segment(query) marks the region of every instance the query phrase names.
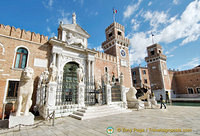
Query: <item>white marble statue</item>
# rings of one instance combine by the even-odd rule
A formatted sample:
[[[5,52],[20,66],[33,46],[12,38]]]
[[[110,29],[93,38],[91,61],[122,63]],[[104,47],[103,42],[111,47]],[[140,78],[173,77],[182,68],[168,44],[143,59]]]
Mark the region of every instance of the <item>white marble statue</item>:
[[[69,32],[67,37],[67,41],[68,45],[80,45],[80,47],[84,46],[84,40],[78,37],[79,36],[75,36],[70,32]]]
[[[139,100],[136,98],[136,95],[137,91],[134,87],[130,87],[130,88],[126,95],[127,99],[127,101],[131,102],[135,102]]]
[[[102,86],[100,80],[95,80],[95,89],[98,90],[102,88]]]
[[[40,106],[44,105],[45,99],[45,92],[46,88],[45,90],[46,87],[45,87],[47,84],[49,80],[49,72],[47,68],[46,67],[45,71],[42,72],[39,78],[38,87],[37,92],[37,96],[36,103],[39,107]]]
[[[105,73],[104,82],[107,86],[108,85],[110,84],[110,77],[108,72]]]
[[[124,76],[122,72],[121,71],[120,78],[120,85],[123,85],[124,83]]]
[[[57,68],[53,62],[52,62],[49,68],[49,82],[56,82],[57,74],[57,70],[58,72]]]
[[[84,78],[83,68],[79,67],[81,68],[77,68],[77,77],[78,83],[83,83],[83,76]]]
[[[72,23],[75,24],[76,24],[76,16],[75,11],[72,15]]]
[[[46,70],[42,72],[40,76],[40,77],[41,84],[47,84],[48,80],[49,81],[48,77],[49,79],[49,73],[48,69],[44,69]]]
[[[148,91],[142,96],[137,99],[143,100],[147,99],[147,101],[148,101],[151,94],[151,90],[149,88]]]
[[[28,67],[29,68],[25,68],[24,71],[22,71],[20,79],[18,92],[17,103],[17,107],[16,116],[20,116],[22,111],[23,114],[21,115],[28,115],[29,111],[30,108],[32,104],[32,99],[31,101],[33,90],[33,78],[34,72],[32,68]]]

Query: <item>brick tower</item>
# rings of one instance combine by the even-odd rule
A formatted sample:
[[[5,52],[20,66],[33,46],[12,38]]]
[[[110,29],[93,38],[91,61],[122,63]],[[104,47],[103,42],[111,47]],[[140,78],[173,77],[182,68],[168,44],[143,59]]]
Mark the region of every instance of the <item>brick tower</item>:
[[[147,51],[148,57],[145,58],[145,60],[147,63],[149,74],[149,76],[151,84],[152,91],[153,91],[155,95],[157,100],[160,98],[160,94],[162,94],[165,100],[167,92],[169,95],[169,99],[171,96],[171,82],[169,76],[167,67],[166,62],[167,57],[163,54],[161,45],[157,44],[150,45],[152,46],[147,47]]]
[[[131,86],[132,86],[131,76],[131,72],[129,58],[129,39],[125,37],[125,28],[121,24],[114,22],[109,26],[107,27],[105,31],[106,37],[106,42],[105,40],[102,44],[102,47],[104,51],[104,53],[112,55],[116,57],[117,59],[117,73],[114,73],[116,78],[117,77],[118,77],[118,79],[121,72],[124,74],[124,85],[129,88]]]

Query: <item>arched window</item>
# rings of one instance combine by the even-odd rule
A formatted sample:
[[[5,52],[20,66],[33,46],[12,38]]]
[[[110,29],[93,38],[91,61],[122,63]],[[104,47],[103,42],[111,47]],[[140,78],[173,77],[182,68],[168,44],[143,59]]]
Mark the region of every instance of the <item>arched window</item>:
[[[15,66],[13,67],[18,68],[25,68],[27,63],[28,52],[27,49],[23,48],[18,48],[16,53],[15,62]]]

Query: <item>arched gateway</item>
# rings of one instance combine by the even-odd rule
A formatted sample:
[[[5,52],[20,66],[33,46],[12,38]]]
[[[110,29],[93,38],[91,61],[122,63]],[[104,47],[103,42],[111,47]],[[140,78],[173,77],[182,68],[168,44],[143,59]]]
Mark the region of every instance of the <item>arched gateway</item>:
[[[75,62],[70,62],[66,64],[65,65],[63,69],[63,75],[62,92],[63,93],[62,98],[63,102],[69,104],[77,104],[77,68],[80,66]]]

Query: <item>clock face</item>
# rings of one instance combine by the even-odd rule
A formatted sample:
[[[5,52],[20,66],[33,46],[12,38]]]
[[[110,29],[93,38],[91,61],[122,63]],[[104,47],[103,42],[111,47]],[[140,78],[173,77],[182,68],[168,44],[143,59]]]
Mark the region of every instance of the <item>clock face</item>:
[[[122,57],[126,57],[126,53],[124,49],[120,49],[122,50],[120,52]]]

